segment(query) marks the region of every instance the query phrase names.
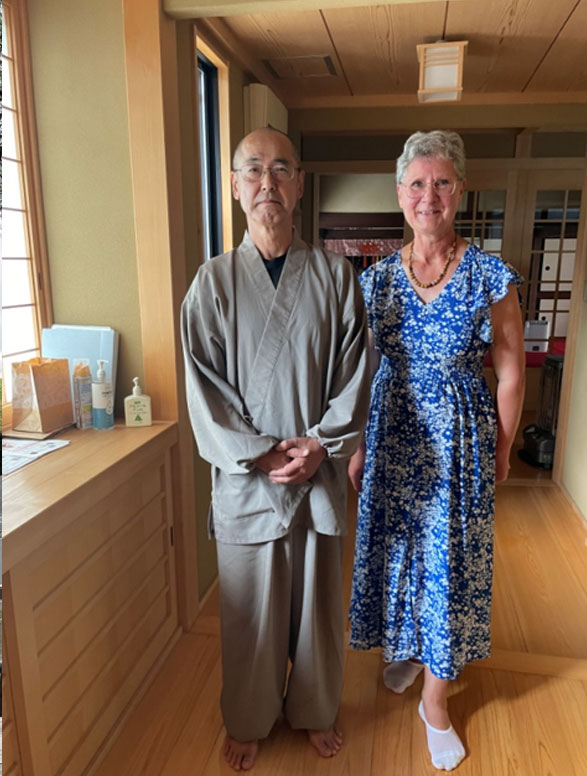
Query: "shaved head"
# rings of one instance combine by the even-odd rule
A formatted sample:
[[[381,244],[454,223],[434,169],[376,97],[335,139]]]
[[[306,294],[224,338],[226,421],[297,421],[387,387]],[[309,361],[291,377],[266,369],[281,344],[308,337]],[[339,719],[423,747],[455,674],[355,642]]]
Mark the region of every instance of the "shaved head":
[[[243,145],[249,140],[254,137],[256,139],[262,139],[263,135],[277,134],[287,139],[289,143],[293,160],[296,166],[300,166],[301,162],[299,154],[290,137],[286,133],[272,127],[268,127],[264,128],[259,128],[254,130],[248,134],[240,141],[235,150],[233,157],[233,170],[238,169],[241,164],[241,158]]]

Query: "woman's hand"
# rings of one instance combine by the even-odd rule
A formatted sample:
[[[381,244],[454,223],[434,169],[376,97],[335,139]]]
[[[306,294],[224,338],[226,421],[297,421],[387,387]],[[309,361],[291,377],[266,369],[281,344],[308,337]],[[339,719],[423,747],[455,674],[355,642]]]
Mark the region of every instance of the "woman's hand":
[[[355,491],[358,492],[361,490],[362,480],[365,463],[365,451],[362,446],[361,446],[350,459],[347,470],[348,476]]]

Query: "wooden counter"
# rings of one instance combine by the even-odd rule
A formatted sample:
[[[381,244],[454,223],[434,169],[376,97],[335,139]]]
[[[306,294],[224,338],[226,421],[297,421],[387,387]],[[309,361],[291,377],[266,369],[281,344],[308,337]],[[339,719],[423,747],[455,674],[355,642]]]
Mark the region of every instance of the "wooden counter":
[[[71,443],[3,478],[3,690],[5,697],[3,773],[12,776],[77,776],[91,772],[129,710],[137,700],[154,670],[179,635],[175,573],[170,453],[178,438],[176,423],[158,423],[146,428],[115,427],[112,431],[72,430],[59,436]]]

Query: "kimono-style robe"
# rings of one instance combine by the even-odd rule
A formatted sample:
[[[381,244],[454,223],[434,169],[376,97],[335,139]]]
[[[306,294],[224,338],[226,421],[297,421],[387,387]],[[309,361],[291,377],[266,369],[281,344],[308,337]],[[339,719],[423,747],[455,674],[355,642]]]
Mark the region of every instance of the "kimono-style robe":
[[[344,658],[344,614],[342,604],[342,536],[346,528],[346,460],[356,450],[368,410],[366,318],[359,283],[347,259],[310,247],[294,236],[276,290],[256,248],[247,234],[239,247],[201,266],[183,304],[182,319],[188,407],[200,455],[212,464],[213,482],[210,528],[216,538],[220,581],[223,684],[221,706],[227,733],[240,742],[266,738],[282,710],[292,728],[326,730],[334,723],[340,699]],[[284,438],[310,436],[318,439],[328,454],[310,481],[296,485],[274,484],[254,463]]]
[[[365,313],[359,284],[350,263],[342,257],[309,246],[294,235],[278,285],[275,290],[259,252],[246,233],[241,246],[202,265],[182,305],[182,326],[189,412],[200,455],[213,465],[210,529],[220,543],[250,544],[278,539],[289,532],[298,507],[307,493],[311,527],[320,534],[343,535],[346,529],[346,462],[358,445],[368,410],[368,387]],[[254,463],[283,439],[296,436],[316,437],[328,454],[311,481],[297,485],[274,484]]]

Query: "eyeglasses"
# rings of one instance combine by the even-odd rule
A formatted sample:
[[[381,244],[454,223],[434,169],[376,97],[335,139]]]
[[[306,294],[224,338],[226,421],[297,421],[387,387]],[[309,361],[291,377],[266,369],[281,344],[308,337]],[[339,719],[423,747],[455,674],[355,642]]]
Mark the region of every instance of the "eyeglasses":
[[[430,184],[435,192],[440,196],[447,197],[452,196],[456,191],[458,180],[440,179],[434,180],[429,182],[417,179],[407,184],[402,183],[406,191],[407,196],[412,199],[416,199],[422,196],[427,186]]]
[[[284,182],[292,180],[295,174],[300,168],[294,166],[287,163],[277,163],[267,167],[257,164],[252,163],[244,165],[242,168],[238,168],[233,171],[240,173],[244,181],[249,182],[260,182],[263,178],[266,170],[268,171],[272,178],[279,182]]]

